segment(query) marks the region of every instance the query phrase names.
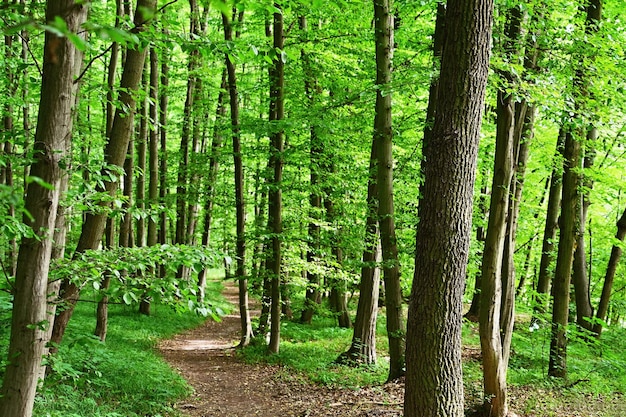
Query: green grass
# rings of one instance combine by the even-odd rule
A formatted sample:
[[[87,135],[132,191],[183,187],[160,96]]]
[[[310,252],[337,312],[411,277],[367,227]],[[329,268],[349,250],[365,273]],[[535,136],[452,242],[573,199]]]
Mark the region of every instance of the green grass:
[[[58,354],[52,361],[54,373],[47,377],[36,398],[34,417],[106,417],[175,416],[179,413],[171,407],[174,402],[190,394],[192,390],[187,383],[165,363],[155,350],[156,343],[181,331],[198,326],[207,319],[192,313],[178,313],[168,306],[153,304],[151,316],[138,315],[136,306],[109,305],[109,325],[106,343],[102,343],[92,336],[95,323],[95,304],[86,302],[78,304]],[[211,281],[207,290],[207,299],[216,300],[223,308],[228,308],[220,298],[221,284]],[[8,333],[4,330],[0,335],[0,343],[6,353]]]
[[[241,352],[242,357],[249,362],[259,362],[283,365],[288,369],[315,383],[331,387],[346,387],[353,388],[381,384],[386,380],[388,369],[388,359],[381,357],[376,365],[354,367],[335,364],[334,362],[340,354],[349,348],[352,337],[352,329],[342,329],[336,326],[336,320],[331,314],[322,312],[314,317],[311,325],[306,325],[293,321],[283,320],[281,326],[281,341],[279,355],[267,355],[267,349],[264,343],[254,344]],[[377,327],[377,344],[379,350],[387,351],[387,343],[384,327],[384,318],[380,318]]]
[[[528,316],[522,316],[516,326],[512,343],[512,351],[508,375],[511,408],[522,415],[547,416],[571,416],[575,415],[617,417],[626,416],[626,401],[623,396],[626,388],[626,356],[623,352],[626,344],[626,329],[613,328],[604,332],[601,339],[578,337],[574,325],[569,333],[571,340],[568,349],[568,368],[569,376],[566,381],[549,378],[547,374],[550,333],[549,326],[533,331],[529,330]],[[244,349],[241,355],[248,361],[282,365],[285,374],[328,386],[353,388],[384,384],[388,370],[387,345],[384,316],[378,315],[377,338],[378,364],[367,367],[355,368],[333,364],[338,355],[349,347],[352,334],[351,330],[336,328],[336,321],[329,312],[320,309],[312,324],[307,326],[294,321],[282,321],[280,354],[268,356],[264,342]],[[483,402],[483,381],[478,324],[465,322],[463,328],[464,361],[463,365],[467,409]]]

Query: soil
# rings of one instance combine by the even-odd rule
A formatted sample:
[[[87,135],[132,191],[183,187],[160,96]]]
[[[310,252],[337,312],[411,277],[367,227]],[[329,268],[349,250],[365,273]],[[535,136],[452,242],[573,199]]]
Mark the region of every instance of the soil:
[[[194,395],[175,405],[183,415],[193,417],[280,417],[295,416],[301,417],[326,416],[359,417],[364,416],[389,417],[402,415],[403,386],[401,382],[354,390],[321,387],[310,383],[297,376],[292,375],[279,366],[245,363],[235,352],[240,330],[238,311],[224,317],[221,322],[207,321],[203,326],[187,331],[161,343],[160,350],[163,356],[193,387]],[[237,306],[237,289],[229,284],[223,294]]]

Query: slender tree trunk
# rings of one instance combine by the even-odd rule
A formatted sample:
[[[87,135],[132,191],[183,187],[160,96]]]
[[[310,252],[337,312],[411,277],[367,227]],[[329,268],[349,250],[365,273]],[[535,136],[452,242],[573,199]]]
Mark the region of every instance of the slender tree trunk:
[[[217,100],[216,119],[209,158],[209,171],[206,186],[206,197],[204,211],[202,243],[203,247],[208,247],[210,240],[215,192],[215,188],[223,142],[222,125],[226,112],[226,108],[224,103],[227,92],[227,70],[225,66],[222,75],[220,89]],[[207,269],[202,268],[198,278],[199,294],[199,301],[204,300],[207,274]]]
[[[137,150],[137,160],[136,185],[135,189],[136,195],[136,200],[135,204],[140,213],[136,226],[136,242],[137,246],[142,247],[146,245],[145,221],[145,213],[146,209],[145,198],[145,194],[147,150],[148,128],[148,97],[146,95],[139,107],[138,111],[139,125],[135,142]],[[147,93],[148,82],[149,78],[149,63],[146,61],[143,74],[142,91]]]
[[[404,374],[404,358],[405,326],[403,322],[402,294],[400,284],[400,269],[395,231],[393,191],[393,161],[392,102],[391,93],[385,91],[389,86],[392,80],[393,34],[394,21],[390,0],[374,0],[375,41],[376,45],[376,96],[373,145],[377,147],[377,180],[379,205],[378,209],[384,273],[387,334],[389,342],[390,365],[388,379],[390,381],[398,378]]]
[[[339,356],[335,362],[346,364],[373,364],[377,361],[376,346],[376,325],[378,310],[378,304],[380,280],[380,269],[378,264],[381,260],[381,253],[378,217],[378,192],[376,171],[377,147],[372,145],[370,159],[367,200],[368,211],[365,228],[365,248],[363,252],[359,290],[359,298],[355,320],[352,342],[350,348]]]
[[[606,320],[615,275],[620,258],[622,253],[622,249],[620,245],[613,245],[606,272],[601,297],[596,314],[596,318],[602,321]],[[626,235],[626,209],[620,218],[617,222],[617,228],[616,239],[622,243]],[[593,329],[594,333],[596,333],[598,337],[601,335],[603,325],[599,322],[595,322]]]
[[[271,246],[268,264],[269,268],[268,272],[272,281],[271,300],[271,329],[270,340],[268,348],[270,353],[279,353],[281,312],[280,301],[282,228],[282,177],[283,165],[284,133],[282,127],[277,126],[271,135],[270,156],[270,167],[274,173],[269,189],[268,228],[271,235]],[[269,114],[270,124],[281,124],[284,117],[284,65],[282,54],[284,41],[283,34],[283,15],[279,3],[274,4],[278,10],[274,13],[273,34],[273,46],[278,55],[274,58],[270,76],[270,109]]]
[[[150,99],[149,112],[149,163],[148,208],[149,212],[148,221],[147,246],[155,246],[158,241],[158,223],[154,212],[158,206],[159,168],[159,158],[158,153],[159,143],[158,130],[158,110],[157,106],[158,100],[159,75],[158,58],[158,54],[156,49],[153,45],[150,50],[150,80],[149,95]]]
[[[563,179],[563,185],[560,224],[560,236],[554,282],[554,296],[552,320],[552,330],[548,376],[567,378],[567,364],[566,360],[567,348],[567,328],[569,313],[569,295],[572,265],[577,242],[581,234],[581,220],[582,210],[580,206],[582,202],[580,189],[582,161],[583,143],[586,138],[581,129],[575,129],[570,128],[566,133],[564,153],[565,165]],[[581,119],[585,106],[584,100],[589,94],[587,84],[590,80],[587,71],[582,65],[576,70],[573,82],[573,89],[580,95],[575,101],[574,118]],[[585,8],[586,16],[585,31],[588,36],[596,32],[601,18],[602,0],[591,0]]]
[[[42,81],[37,128],[35,135],[34,163],[31,172],[53,187],[47,187],[34,183],[30,184],[24,205],[30,216],[24,216],[24,221],[38,236],[22,239],[18,256],[8,358],[8,362],[3,379],[0,402],[0,414],[4,417],[31,417],[38,378],[41,374],[41,363],[47,341],[48,310],[47,305],[48,274],[53,246],[52,233],[55,225],[61,190],[62,170],[61,166],[65,163],[67,142],[72,132],[72,108],[76,91],[75,77],[80,69],[81,53],[67,37],[59,37],[48,31],[45,35]],[[87,8],[70,0],[49,1],[46,10],[46,21],[50,22],[62,15],[69,31],[77,34],[86,18]]]
[[[236,254],[237,260],[236,279],[238,283],[239,295],[239,304],[241,327],[240,342],[239,347],[244,347],[248,345],[253,335],[248,302],[248,283],[245,268],[246,242],[245,231],[246,211],[244,174],[240,135],[239,104],[235,66],[227,53],[225,59],[228,78],[228,88],[230,103],[231,127],[235,173],[236,236]],[[231,20],[226,14],[222,14],[225,38],[225,42],[233,42],[233,32]],[[236,11],[233,10],[233,17]]]
[[[169,78],[169,65],[168,67],[169,54],[167,48],[163,48],[162,53],[160,78],[161,87],[159,93],[159,137],[160,141],[159,178],[159,202],[160,206],[159,227],[159,233],[158,240],[161,245],[167,243],[167,228],[168,224],[167,211],[167,134],[167,120]],[[164,268],[162,268],[161,275],[164,275]]]
[[[564,153],[565,139],[565,131],[561,128],[557,141],[553,170],[552,170],[548,195],[548,202],[542,247],[542,251],[534,303],[532,323],[534,324],[539,321],[539,316],[545,313],[548,302],[548,298],[553,274],[551,267],[554,260],[555,251],[554,244],[558,227],[558,221],[561,203],[563,167],[558,162]]]
[[[404,411],[405,417],[427,417],[434,416],[459,417],[464,415],[464,407],[461,356],[462,301],[470,239],[475,175],[480,129],[489,62],[490,41],[493,18],[493,1],[449,0],[447,4],[444,43],[439,84],[439,91],[431,137],[424,143],[422,173],[424,180],[419,207],[419,224],[417,232],[415,270],[408,317],[406,359],[407,366]]]
[[[352,327],[351,319],[348,310],[346,288],[346,281],[339,277],[334,276],[326,278],[330,285],[330,304],[331,310],[337,315],[338,325],[341,328],[348,328]],[[339,231],[330,237],[331,245],[331,250],[337,265],[343,265],[343,252],[340,241],[341,231]],[[327,215],[327,223],[336,227],[337,219],[337,214],[335,209],[335,205],[329,190],[324,202]],[[334,173],[334,168],[331,168],[331,173]]]
[[[580,222],[581,232],[579,237],[574,255],[574,259],[572,281],[574,288],[576,304],[577,324],[581,327],[591,331],[593,328],[592,320],[594,315],[593,308],[591,304],[590,283],[591,277],[588,273],[587,254],[585,240],[585,226],[587,223],[588,208],[590,204],[590,191],[593,187],[593,179],[588,175],[583,175],[583,190],[581,193],[580,212]],[[588,172],[594,164],[595,154],[594,144],[598,135],[597,129],[591,127],[587,133],[585,142],[586,144],[584,152],[583,172]]]
[[[300,321],[307,324],[311,323],[316,308],[321,302],[320,277],[316,270],[315,265],[321,255],[320,250],[320,222],[322,206],[322,193],[320,189],[320,172],[322,168],[321,161],[324,156],[324,147],[318,131],[318,126],[312,122],[309,128],[310,134],[310,185],[309,204],[308,247],[306,258],[309,266],[306,272],[307,284],[304,309],[301,314]],[[321,92],[315,76],[309,54],[303,46],[301,50],[301,56],[304,76],[304,88],[310,111],[315,111],[316,98]],[[303,35],[307,33],[307,20],[305,16],[301,16],[298,22]]]
[[[192,132],[194,100],[198,75],[195,73],[200,65],[199,49],[195,48],[189,53],[188,70],[188,78],[185,103],[183,113],[183,123],[181,135],[176,196],[176,210],[177,214],[176,219],[175,244],[184,244],[188,243],[187,228],[188,218],[187,201],[188,197],[190,158],[190,140]],[[201,30],[199,20],[199,8],[196,0],[189,0],[190,8],[191,12],[190,17],[190,34],[196,38],[200,36]],[[179,272],[182,278],[182,271]]]
[[[127,50],[127,55],[120,83],[119,96],[120,107],[116,110],[110,137],[104,152],[106,165],[122,166],[126,155],[131,134],[136,103],[134,96],[139,86],[143,70],[146,51],[145,49]],[[97,249],[101,241],[107,217],[106,210],[108,203],[103,202],[104,209],[86,214],[75,253],[79,254],[90,249]],[[56,345],[60,344],[72,314],[79,295],[79,287],[64,280],[61,291],[66,308],[58,314],[55,320],[51,339]],[[156,0],[137,0],[137,10],[154,11]],[[134,16],[135,30],[141,34],[147,23],[141,11]],[[99,190],[113,196],[117,190],[118,181],[105,181],[103,188]]]

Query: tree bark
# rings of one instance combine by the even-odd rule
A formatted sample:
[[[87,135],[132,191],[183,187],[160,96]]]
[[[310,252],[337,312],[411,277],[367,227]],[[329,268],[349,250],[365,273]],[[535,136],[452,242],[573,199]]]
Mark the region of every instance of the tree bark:
[[[38,237],[22,239],[18,255],[15,282],[15,289],[7,367],[3,379],[0,402],[0,414],[4,417],[31,417],[38,378],[41,373],[41,363],[47,341],[49,321],[47,305],[48,274],[53,246],[52,233],[54,229],[61,191],[62,167],[67,161],[66,147],[72,132],[72,108],[75,102],[76,87],[75,78],[80,69],[81,53],[67,37],[59,37],[49,31],[45,35],[42,82],[37,127],[35,135],[34,162],[30,173],[52,186],[48,188],[34,182],[29,185],[24,207],[32,217],[24,216],[23,222],[31,227]],[[71,32],[78,33],[86,18],[88,8],[71,0],[49,1],[46,8],[46,22],[52,22],[58,15],[63,18]]]
[[[125,159],[132,130],[133,116],[136,106],[135,94],[139,86],[144,65],[146,50],[142,49],[128,49],[120,84],[119,97],[120,106],[116,110],[111,131],[111,135],[104,152],[106,165],[113,165],[121,167]],[[109,203],[102,203],[103,209],[96,212],[86,213],[75,254],[79,254],[90,249],[97,249],[101,241],[107,217],[106,209]],[[79,295],[79,288],[68,281],[63,281],[61,291],[66,308],[58,314],[55,320],[51,339],[56,345],[60,344],[72,314]],[[138,12],[134,16],[135,32],[142,32],[147,22],[142,13]],[[105,181],[103,188],[98,190],[113,196],[117,190],[118,181]],[[156,0],[137,0],[137,10],[154,10]]]
[[[449,0],[447,6],[443,53],[441,63],[439,90],[431,139],[424,143],[422,170],[424,181],[419,207],[419,223],[416,241],[415,271],[408,316],[406,359],[407,366],[404,411],[406,417],[425,417],[434,416],[459,417],[464,415],[463,385],[461,363],[461,343],[462,301],[471,230],[473,194],[480,128],[489,61],[493,5],[492,1],[468,0]]]

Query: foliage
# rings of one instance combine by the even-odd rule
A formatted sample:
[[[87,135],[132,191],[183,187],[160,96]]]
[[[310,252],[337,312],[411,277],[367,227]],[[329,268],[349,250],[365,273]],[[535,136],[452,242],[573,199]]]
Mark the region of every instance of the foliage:
[[[218,266],[221,260],[220,254],[205,248],[194,246],[164,244],[146,247],[120,247],[113,249],[90,251],[78,254],[74,258],[58,260],[51,272],[51,279],[68,279],[79,287],[86,287],[97,292],[99,297],[107,296],[111,302],[122,302],[128,305],[139,302],[143,298],[149,297],[174,307],[178,310],[187,309],[205,316],[211,315],[216,321],[223,312],[219,307],[213,307],[207,302],[198,302],[198,283],[194,280],[181,280],[176,277],[176,272],[183,266],[195,272],[212,267]],[[106,274],[114,279],[109,288],[101,291],[101,281]],[[160,267],[166,268],[166,274],[161,278]]]
[[[78,303],[74,318],[70,323],[66,342],[59,347],[58,354],[48,361],[52,369],[36,399],[35,417],[110,417],[119,416],[128,417],[178,415],[172,407],[174,402],[190,394],[191,389],[178,373],[171,369],[155,351],[156,343],[186,329],[198,326],[206,319],[192,312],[178,312],[166,305],[154,304],[151,316],[140,315],[135,309],[123,304],[113,304],[109,306],[109,330],[106,345],[92,335],[94,303]],[[229,308],[220,295],[222,287],[213,274],[207,288],[207,298],[227,312]],[[4,357],[8,334],[7,317],[2,317],[0,329],[0,351]]]

